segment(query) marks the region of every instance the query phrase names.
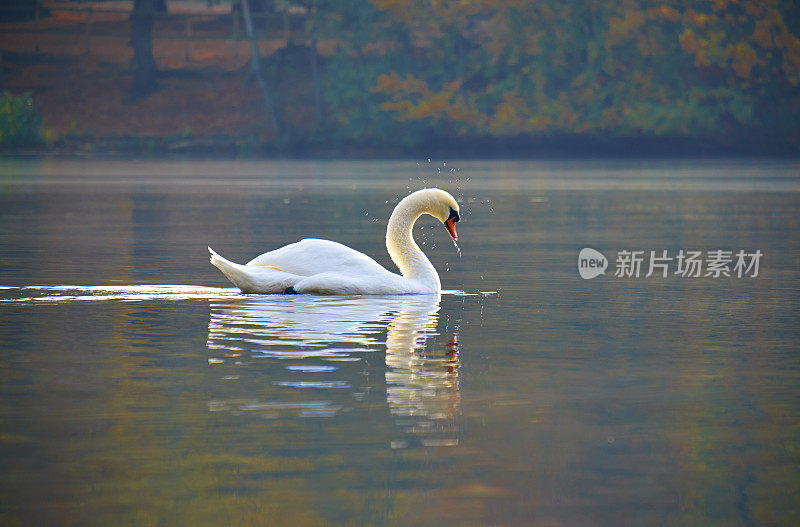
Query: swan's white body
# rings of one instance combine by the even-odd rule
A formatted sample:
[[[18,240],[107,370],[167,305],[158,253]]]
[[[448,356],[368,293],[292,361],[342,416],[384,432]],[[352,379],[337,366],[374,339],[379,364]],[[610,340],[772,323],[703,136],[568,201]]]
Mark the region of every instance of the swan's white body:
[[[454,222],[458,221],[459,206],[450,194],[438,189],[424,189],[411,194],[398,203],[389,220],[386,236],[386,245],[390,256],[402,274],[390,272],[367,255],[336,242],[319,239],[306,239],[260,255],[244,265],[231,262],[220,256],[209,247],[211,263],[222,271],[229,280],[245,293],[283,293],[290,288],[290,292],[324,294],[435,294],[441,291],[440,280],[435,268],[413,240],[412,227],[421,214],[430,214],[444,223],[455,240]]]

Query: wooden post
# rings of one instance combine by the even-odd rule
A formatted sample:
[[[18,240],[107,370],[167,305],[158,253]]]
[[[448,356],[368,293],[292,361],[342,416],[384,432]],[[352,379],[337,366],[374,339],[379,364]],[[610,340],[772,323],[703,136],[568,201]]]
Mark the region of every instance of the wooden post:
[[[185,58],[186,62],[191,62],[190,51],[190,46],[191,42],[190,41],[192,37],[192,22],[191,18],[187,14],[186,23],[186,35],[185,40],[186,44],[185,51]]]
[[[91,38],[93,11],[91,7],[87,10],[86,23],[86,54],[89,55],[91,54]]]
[[[233,2],[231,6],[231,10],[233,21],[233,32],[232,36],[233,42],[233,49],[234,59],[238,61],[239,57],[239,47],[238,43],[239,37],[239,14],[234,8]]]
[[[133,9],[131,16],[131,37],[130,41],[134,51],[134,74],[131,86],[131,95],[130,100],[135,102],[145,97],[155,90],[157,86],[157,67],[153,56],[152,35],[154,12],[154,0],[134,0]]]
[[[40,3],[37,1],[35,5],[35,53],[40,53],[40,42],[39,44],[40,36]]]

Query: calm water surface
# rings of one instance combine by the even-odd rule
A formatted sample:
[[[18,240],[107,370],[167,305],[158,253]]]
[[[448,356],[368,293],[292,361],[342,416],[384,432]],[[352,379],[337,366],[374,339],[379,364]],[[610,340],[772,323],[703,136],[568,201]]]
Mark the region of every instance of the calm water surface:
[[[402,525],[437,526],[531,525],[798,525],[800,512],[800,164],[789,162],[407,162],[150,162],[0,160],[0,525]],[[208,262],[207,244],[232,260],[245,261],[268,249],[311,236],[340,240],[390,265],[382,243],[390,210],[405,193],[427,185],[449,189],[462,203],[459,256],[442,227],[429,218],[418,223],[416,236],[442,275],[442,296],[335,297],[239,295]],[[673,267],[646,278],[649,253],[762,251],[758,276],[682,278]],[[606,275],[583,281],[577,272],[578,252],[586,246],[599,250],[610,260]],[[617,254],[625,249],[646,251],[640,277],[615,277]]]

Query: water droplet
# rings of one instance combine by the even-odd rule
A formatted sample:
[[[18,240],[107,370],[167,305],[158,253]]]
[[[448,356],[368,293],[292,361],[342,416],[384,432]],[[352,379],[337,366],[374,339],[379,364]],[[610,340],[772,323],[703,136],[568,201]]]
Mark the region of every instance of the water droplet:
[[[461,250],[456,241],[456,240],[453,239],[452,241],[454,245],[457,250],[459,257],[461,257]]]

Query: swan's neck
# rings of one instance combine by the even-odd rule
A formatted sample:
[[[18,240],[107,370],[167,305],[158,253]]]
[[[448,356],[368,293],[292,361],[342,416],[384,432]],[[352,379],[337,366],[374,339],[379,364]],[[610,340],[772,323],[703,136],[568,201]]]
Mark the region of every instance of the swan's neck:
[[[390,256],[404,277],[430,283],[438,292],[441,288],[438,273],[425,255],[414,241],[412,232],[414,224],[419,217],[426,212],[423,205],[407,197],[398,204],[389,219],[386,236],[386,245]]]

